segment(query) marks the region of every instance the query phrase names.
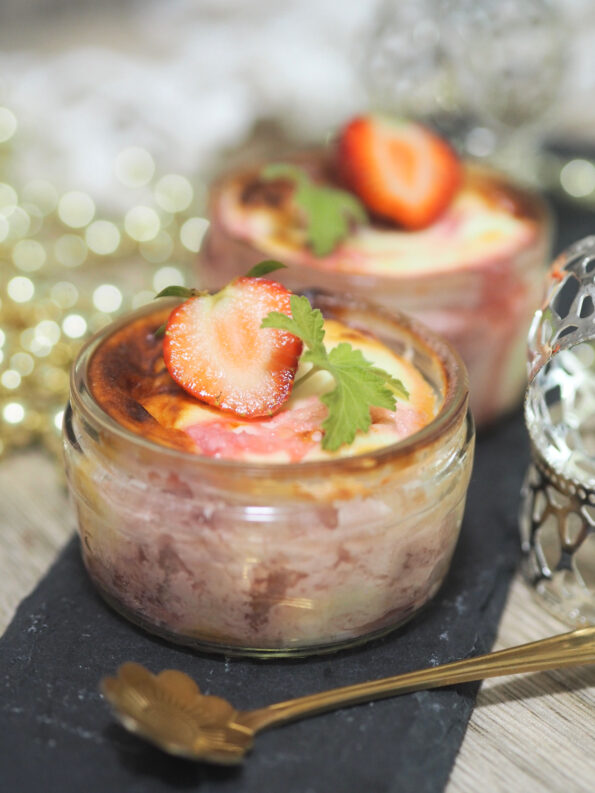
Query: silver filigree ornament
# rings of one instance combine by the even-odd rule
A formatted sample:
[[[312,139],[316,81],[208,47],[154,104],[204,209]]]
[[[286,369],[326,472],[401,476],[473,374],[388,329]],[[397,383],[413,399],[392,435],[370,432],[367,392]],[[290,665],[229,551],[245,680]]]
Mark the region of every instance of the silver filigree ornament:
[[[532,461],[523,486],[520,522],[525,573],[546,607],[566,622],[577,625],[595,624],[595,236],[589,236],[573,245],[554,262],[549,274],[549,285],[543,308],[536,313],[529,335],[529,382],[525,403],[525,420],[531,441]]]

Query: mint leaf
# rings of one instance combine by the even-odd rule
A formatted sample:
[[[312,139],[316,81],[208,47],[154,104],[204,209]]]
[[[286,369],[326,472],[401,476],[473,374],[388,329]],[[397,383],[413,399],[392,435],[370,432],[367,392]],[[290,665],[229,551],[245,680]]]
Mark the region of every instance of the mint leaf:
[[[267,166],[261,173],[261,177],[266,180],[284,178],[294,182],[295,188],[293,199],[305,216],[307,239],[315,255],[322,257],[332,252],[341,240],[348,236],[351,222],[363,223],[367,222],[367,214],[362,204],[354,195],[346,191],[315,183],[303,169],[291,164],[278,163]]]
[[[292,316],[290,317],[280,312],[271,312],[263,319],[261,327],[270,327],[285,330],[297,336],[310,348],[316,348],[322,345],[324,334],[324,319],[320,310],[312,308],[311,304],[305,296],[291,295],[290,302]],[[327,353],[322,346],[323,352]]]
[[[321,397],[321,401],[327,406],[328,414],[322,425],[324,432],[322,448],[335,452],[341,445],[352,443],[358,431],[366,432],[371,425],[370,406],[396,410],[396,396],[406,400],[409,395],[402,382],[366,359],[361,351],[353,348],[349,343],[342,342],[328,352],[323,344],[325,335],[322,313],[311,306],[307,298],[293,295],[290,301],[292,318],[279,312],[271,312],[263,319],[262,326],[285,330],[299,337],[306,347],[301,358],[302,362],[312,364],[312,368],[303,378],[307,378],[312,370],[326,370],[331,374],[335,382],[335,388]]]
[[[366,221],[366,214],[358,200],[352,195],[342,190],[312,186],[298,188],[295,198],[308,217],[309,223],[308,231],[310,244],[315,255],[323,256],[333,251],[341,240],[348,236],[350,232],[350,222],[356,221],[362,223]]]
[[[310,181],[308,176],[304,170],[298,166],[288,163],[273,163],[264,167],[260,175],[265,180],[287,179],[292,180],[297,184],[301,184]]]
[[[331,451],[338,449],[343,444],[352,442],[358,429],[365,433],[371,425],[370,406],[376,406],[395,411],[396,403],[393,392],[384,386],[387,378],[394,379],[367,361],[360,350],[356,350],[349,343],[341,343],[332,349],[328,354],[330,369],[336,383],[336,388],[321,397],[321,401],[328,407],[328,415],[322,426],[325,431],[323,447]]]
[[[405,400],[409,399],[409,393],[402,382],[380,368],[373,367],[377,373],[385,378],[385,383],[395,396]]]
[[[257,264],[246,273],[245,277],[254,278],[261,277],[275,271],[283,268],[287,268],[287,265],[286,265],[274,260],[266,260]]]

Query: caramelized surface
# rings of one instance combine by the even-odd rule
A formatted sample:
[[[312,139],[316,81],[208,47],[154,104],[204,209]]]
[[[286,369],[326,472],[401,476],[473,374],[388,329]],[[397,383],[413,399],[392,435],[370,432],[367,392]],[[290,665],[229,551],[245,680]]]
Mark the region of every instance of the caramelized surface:
[[[352,444],[342,446],[337,452],[328,452],[321,447],[322,424],[326,416],[326,408],[319,398],[334,386],[332,378],[327,372],[318,372],[297,388],[280,411],[270,416],[249,419],[211,406],[187,393],[171,379],[164,363],[162,353],[163,340],[154,334],[168,317],[171,306],[139,318],[117,329],[102,342],[91,357],[88,375],[90,391],[100,407],[122,426],[159,444],[204,455],[229,459],[283,463],[365,453],[396,442],[419,430],[433,419],[438,408],[436,394],[412,363],[398,356],[374,337],[332,320],[325,321],[325,342],[328,348],[348,341],[369,360],[403,382],[410,395],[408,401],[399,401],[396,412],[378,408],[371,408],[372,425],[367,433],[358,433]]]
[[[166,320],[172,308],[159,309],[124,326],[108,337],[97,349],[91,359],[88,372],[89,387],[92,395],[103,410],[120,424],[128,429],[160,444],[190,451],[194,451],[194,444],[184,432],[174,429],[166,429],[150,415],[143,406],[143,402],[152,395],[170,395],[171,399],[163,400],[164,408],[173,412],[170,426],[174,424],[176,416],[188,401],[194,401],[171,378],[165,367],[162,355],[162,339],[156,337],[155,332]]]
[[[496,172],[467,166],[464,171],[464,179],[460,190],[470,190],[478,192],[489,206],[505,211],[519,219],[539,220],[539,213],[534,200],[527,192],[508,182],[504,176]],[[290,181],[282,179],[267,181],[259,179],[259,169],[251,169],[240,173],[229,181],[237,180],[241,203],[246,207],[275,209],[288,219],[296,214],[292,198],[293,186]],[[296,162],[311,174],[313,178],[348,190],[331,160],[313,156],[296,158]],[[396,228],[395,224],[382,218],[371,215],[371,225],[379,229],[388,228]]]

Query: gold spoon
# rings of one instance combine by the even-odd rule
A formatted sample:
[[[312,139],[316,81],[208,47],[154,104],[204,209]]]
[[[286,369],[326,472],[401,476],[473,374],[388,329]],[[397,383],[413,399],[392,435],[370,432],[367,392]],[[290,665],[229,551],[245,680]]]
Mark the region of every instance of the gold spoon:
[[[240,763],[252,746],[255,733],[273,726],[342,707],[388,697],[393,695],[500,676],[595,663],[595,627],[588,627],[519,646],[431,668],[335,689],[278,703],[253,711],[239,711],[222,698],[202,695],[196,683],[185,673],[170,669],[154,675],[137,663],[125,663],[119,668],[117,677],[105,677],[101,683],[102,692],[110,703],[116,716],[127,729],[142,736],[166,752],[195,760],[228,765]]]

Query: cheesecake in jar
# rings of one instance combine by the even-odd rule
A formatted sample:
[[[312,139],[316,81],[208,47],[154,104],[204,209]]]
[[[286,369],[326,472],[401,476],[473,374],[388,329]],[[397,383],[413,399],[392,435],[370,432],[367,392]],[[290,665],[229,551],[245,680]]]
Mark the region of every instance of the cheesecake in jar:
[[[223,298],[209,303],[208,315],[167,302],[146,307],[102,331],[82,351],[72,372],[71,403],[65,419],[65,457],[70,488],[77,511],[83,558],[93,582],[107,602],[133,622],[165,638],[203,650],[258,656],[302,655],[333,650],[379,636],[408,620],[436,594],[447,572],[460,529],[473,455],[473,427],[467,407],[468,389],[464,365],[449,345],[413,321],[352,299],[311,292],[311,306],[322,313],[325,351],[336,368],[348,354],[399,385],[394,407],[371,406],[366,430],[358,429],[350,443],[330,443],[333,377],[301,357],[281,406],[249,413],[262,394],[251,391],[254,371],[268,371],[270,343],[254,338],[255,349],[231,350],[222,341],[236,318]],[[187,390],[188,356],[173,343],[191,337],[197,315],[217,336],[200,353],[209,384],[222,373],[212,365],[215,358],[229,369],[241,362],[232,380],[248,398],[231,411],[227,376],[212,389],[214,405]],[[266,313],[255,292],[248,295],[249,307],[240,316],[243,330],[254,333],[244,314]],[[280,372],[286,364],[295,339],[284,339]],[[157,330],[167,322],[165,342]],[[199,388],[192,368],[192,388]]]
[[[300,201],[300,185],[290,168],[260,163],[223,176],[212,188],[210,203],[211,224],[199,258],[200,282],[208,288],[216,288],[264,257],[280,258],[291,266],[278,277],[291,288],[300,290],[310,285],[357,295],[389,308],[413,315],[452,343],[461,354],[469,371],[471,405],[477,425],[485,425],[519,405],[525,384],[525,341],[531,318],[540,301],[551,236],[550,214],[540,195],[514,184],[509,178],[477,165],[462,163],[439,147],[445,144],[419,126],[363,117],[348,124],[329,149],[298,156],[289,163],[313,185],[350,194],[361,202],[362,213],[348,213],[343,235],[337,234],[332,245],[319,245],[313,233],[306,203]]]

